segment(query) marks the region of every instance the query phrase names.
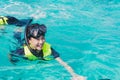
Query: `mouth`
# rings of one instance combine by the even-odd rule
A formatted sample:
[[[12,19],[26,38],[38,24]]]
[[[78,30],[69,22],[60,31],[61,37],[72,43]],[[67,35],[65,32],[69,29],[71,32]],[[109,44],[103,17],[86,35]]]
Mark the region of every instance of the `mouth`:
[[[36,47],[38,47],[42,48],[42,44],[37,44]]]

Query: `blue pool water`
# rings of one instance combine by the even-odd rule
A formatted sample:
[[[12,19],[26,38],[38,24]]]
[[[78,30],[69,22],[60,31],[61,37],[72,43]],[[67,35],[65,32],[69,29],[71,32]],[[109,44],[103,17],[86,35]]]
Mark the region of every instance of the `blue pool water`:
[[[44,24],[48,27],[48,31],[46,36],[46,40],[60,53],[62,59],[66,62],[74,69],[77,74],[81,75],[86,76],[88,80],[110,79],[113,80],[120,80],[120,76],[119,78],[120,72],[120,1],[118,0],[0,0],[0,15],[9,15],[14,16],[18,18],[25,18],[33,16],[37,18],[33,21],[36,22],[42,23]],[[7,26],[6,25],[5,30],[0,30],[0,64],[0,80],[70,80],[71,78],[70,74],[61,66],[55,61],[43,62],[39,63],[35,62],[25,61],[16,66],[12,65],[8,60],[7,54],[9,53],[10,48],[14,48],[19,45],[17,45],[16,41],[12,37],[13,33],[16,29],[16,27],[11,26]],[[12,46],[12,44],[16,44],[16,46]]]

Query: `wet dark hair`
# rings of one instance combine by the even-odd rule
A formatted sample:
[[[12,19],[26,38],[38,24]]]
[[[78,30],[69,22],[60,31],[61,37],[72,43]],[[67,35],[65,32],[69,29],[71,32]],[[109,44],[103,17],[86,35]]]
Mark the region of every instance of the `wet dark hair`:
[[[35,24],[30,24],[27,26],[26,33],[26,37],[29,39],[32,37],[37,39],[38,38],[41,36],[45,36],[46,30],[47,29],[45,25],[43,24],[33,23]]]

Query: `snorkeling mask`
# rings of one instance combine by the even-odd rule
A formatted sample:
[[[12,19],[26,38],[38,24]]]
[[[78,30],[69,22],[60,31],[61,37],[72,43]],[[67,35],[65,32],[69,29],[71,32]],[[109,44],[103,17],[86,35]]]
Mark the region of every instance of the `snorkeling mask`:
[[[27,38],[34,37],[32,38],[38,39],[41,35],[44,36],[45,36],[46,30],[46,26],[43,24],[40,25],[36,23],[37,24],[34,24],[30,25],[30,29],[28,29],[27,34]]]

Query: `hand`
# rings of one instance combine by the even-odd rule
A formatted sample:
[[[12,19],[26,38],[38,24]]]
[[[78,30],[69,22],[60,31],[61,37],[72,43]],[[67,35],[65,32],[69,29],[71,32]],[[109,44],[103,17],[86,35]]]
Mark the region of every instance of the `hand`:
[[[76,75],[73,76],[71,80],[86,80],[86,77],[82,76],[76,74]]]

